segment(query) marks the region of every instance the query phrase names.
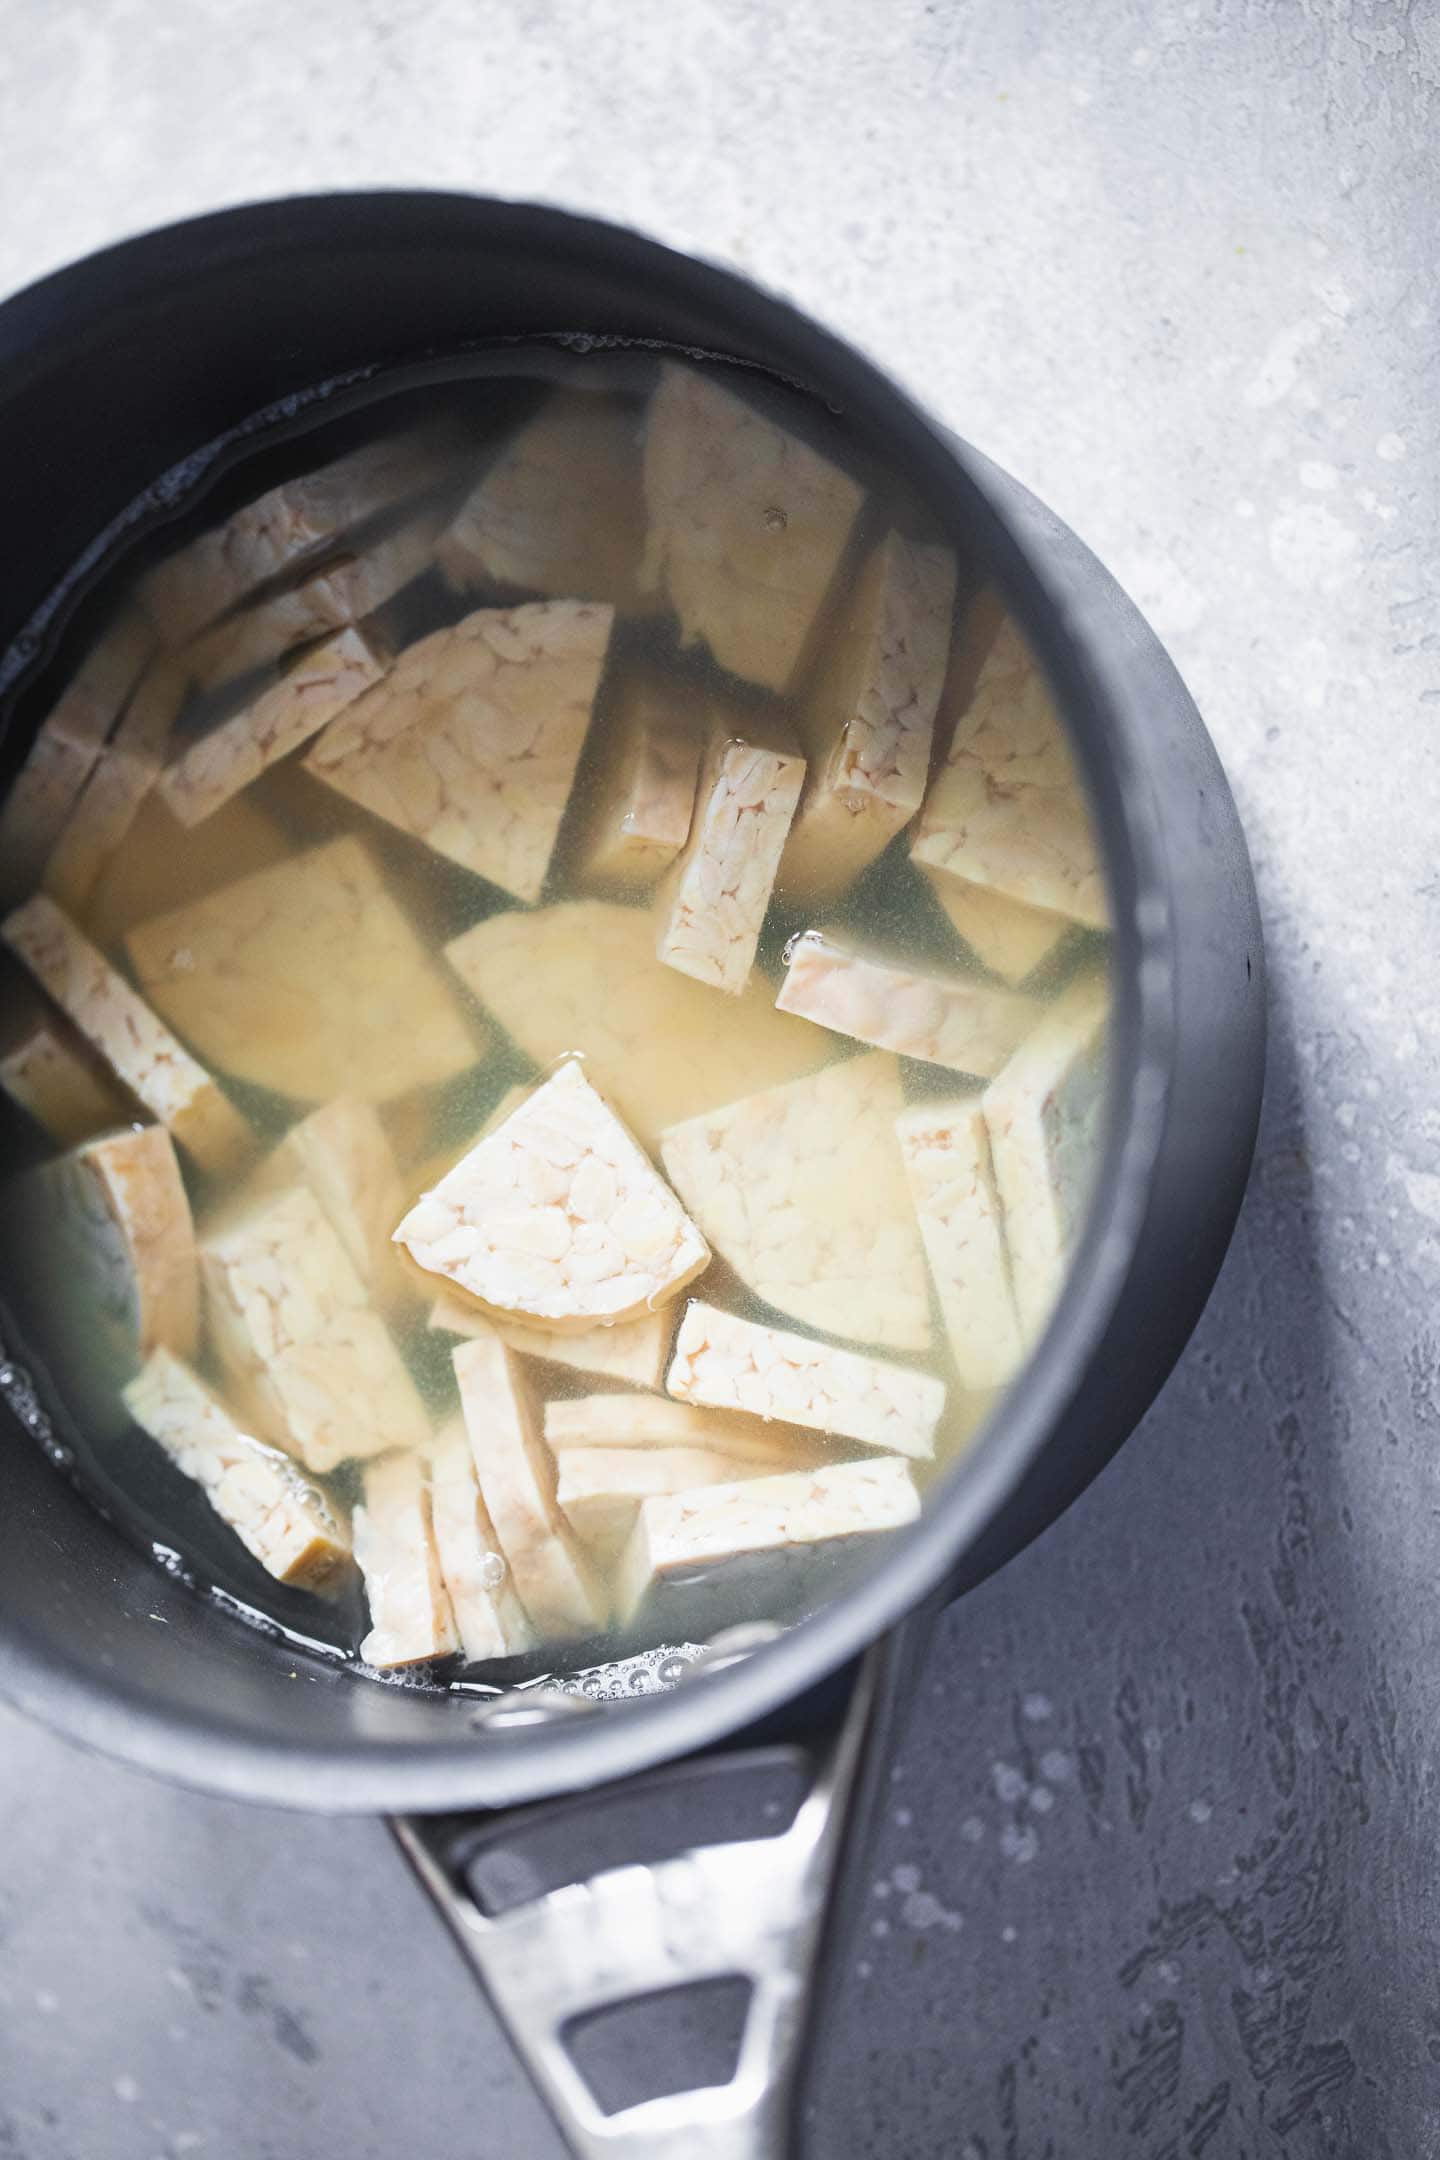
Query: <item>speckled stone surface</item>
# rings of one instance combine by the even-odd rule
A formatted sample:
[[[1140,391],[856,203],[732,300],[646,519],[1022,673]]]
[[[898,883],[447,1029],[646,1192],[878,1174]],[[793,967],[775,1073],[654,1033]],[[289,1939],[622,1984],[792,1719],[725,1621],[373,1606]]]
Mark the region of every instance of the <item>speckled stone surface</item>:
[[[1440,11],[1431,0],[1096,0],[1094,5],[732,0],[343,0],[8,0],[0,49],[0,288],[164,217],[287,188],[396,182],[483,188],[583,204],[740,263],[856,337],[1076,525],[1149,608],[1209,717],[1246,815],[1267,918],[1275,996],[1272,1074],[1257,1176],[1233,1254],[1191,1354],[1144,1429],[1069,1519],[943,1624],[882,1828],[870,1897],[812,2081],[809,2151],[832,2160],[1417,2160],[1440,2153],[1440,1306],[1440,871],[1440,549],[1436,431]],[[557,2159],[557,2142],[377,1825],[284,1818],[176,1794],[96,1762],[0,1712],[0,2152],[10,2160]]]

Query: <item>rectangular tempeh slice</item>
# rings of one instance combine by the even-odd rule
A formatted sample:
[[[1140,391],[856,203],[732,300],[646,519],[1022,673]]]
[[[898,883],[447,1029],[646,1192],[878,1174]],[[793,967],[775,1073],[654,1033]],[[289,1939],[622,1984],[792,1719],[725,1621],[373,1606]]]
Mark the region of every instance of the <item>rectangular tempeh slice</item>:
[[[300,1185],[279,1194],[265,1193],[211,1227],[201,1239],[201,1263],[209,1337],[238,1404],[262,1431],[322,1476],[346,1460],[368,1458],[395,1447],[424,1448],[432,1429],[413,1381],[383,1321],[368,1304],[363,1283],[312,1192]]]
[[[482,609],[406,648],[387,677],[332,723],[305,756],[305,768],[312,776],[442,855],[527,902],[539,898],[587,732],[609,640],[614,610],[602,605],[560,599],[505,609]]]
[[[1074,927],[1068,918],[1026,904],[994,890],[941,872],[928,879],[937,901],[953,927],[983,966],[1011,984],[1020,984],[1052,956]]]
[[[572,1449],[558,1457],[557,1500],[573,1529],[602,1569],[612,1567],[634,1526],[642,1500],[654,1495],[691,1492],[708,1485],[737,1482],[758,1473],[743,1461],[700,1448],[591,1448]]]
[[[235,615],[225,617],[186,649],[183,657],[197,687],[207,691],[217,690],[260,668],[279,661],[313,640],[326,639],[372,615],[430,567],[445,513],[443,507],[427,506],[394,530],[368,540],[356,555],[332,562],[299,585],[259,601]]]
[[[1031,997],[974,978],[908,964],[873,949],[846,932],[810,930],[787,946],[788,968],[776,1002],[777,1008],[854,1039],[910,1057],[984,1077],[994,1075],[1035,1024],[1044,1008]]]
[[[945,677],[956,582],[956,559],[947,547],[914,543],[893,529],[872,552],[837,616],[816,672],[796,706],[796,726],[808,760],[807,782],[782,861],[780,883],[787,896],[815,900],[837,896],[918,811],[927,783],[934,721]]]
[[[598,757],[575,851],[575,882],[592,890],[638,892],[650,888],[680,852],[689,834],[695,802],[702,744],[691,695],[649,669],[635,668],[620,683],[593,745]]]
[[[58,1016],[34,1016],[0,1057],[0,1089],[39,1122],[61,1146],[69,1147],[127,1119],[131,1108],[98,1059]]]
[[[202,1055],[237,1077],[303,1101],[323,1101],[350,1092],[376,1103],[454,1078],[478,1060],[484,1047],[360,839],[348,834],[234,882],[131,930],[125,944],[145,994]]]
[[[592,1449],[603,1451],[642,1449],[704,1451],[763,1469],[803,1467],[831,1458],[828,1451],[806,1431],[741,1415],[730,1415],[662,1395],[600,1394],[583,1397],[560,1397],[544,1405],[544,1438],[561,1461],[570,1451]]]
[[[163,1448],[179,1469],[200,1486],[213,1508],[257,1560],[278,1582],[321,1594],[349,1572],[352,1562],[351,1537],[341,1512],[318,1487],[303,1477],[290,1457],[243,1430],[227,1407],[187,1364],[164,1348],[154,1351],[143,1370],[122,1392],[134,1420]]]
[[[489,916],[449,944],[445,955],[465,985],[541,1069],[583,1045],[587,1073],[647,1147],[665,1126],[753,1091],[813,1071],[829,1055],[826,1043],[806,1023],[775,1013],[768,988],[759,978],[726,1010],[720,1027],[711,993],[683,975],[655,964],[653,920],[647,910],[589,900]]]
[[[431,1491],[426,1461],[419,1453],[396,1453],[382,1456],[366,1465],[363,1482],[364,1503],[355,1509],[353,1526],[354,1554],[363,1575],[370,1614],[370,1629],[360,1646],[360,1659],[374,1669],[389,1670],[430,1662],[453,1655],[461,1648],[452,1603],[442,1574],[433,1527]]]
[[[256,1181],[276,1191],[296,1182],[309,1186],[373,1302],[385,1309],[413,1295],[391,1240],[391,1230],[403,1204],[403,1182],[384,1126],[374,1105],[357,1096],[340,1096],[293,1125],[262,1166]]]
[[[911,852],[916,865],[939,877],[955,876],[1094,927],[1105,927],[1108,914],[1098,840],[1071,752],[1047,682],[995,594],[987,592],[974,604],[952,662],[938,727],[953,726],[944,761],[927,793]]]
[[[646,418],[643,478],[649,524],[640,584],[667,592],[687,643],[703,640],[717,661],[735,675],[775,691],[788,689],[847,545],[863,496],[855,480],[775,421],[710,378],[682,365],[665,363]]]
[[[330,566],[326,577],[337,608],[339,621],[356,623],[376,615],[435,565],[435,547],[445,524],[453,494],[448,492],[443,500],[417,506],[399,523],[370,538],[352,554]]]
[[[897,1459],[877,1458],[646,1499],[620,1564],[617,1591],[618,1612],[626,1622],[643,1615],[647,1625],[660,1626],[668,1605],[703,1615],[708,1623],[775,1606],[778,1596],[787,1606],[809,1599],[822,1586],[839,1549],[852,1540],[905,1527],[920,1514],[920,1500],[909,1465]]]
[[[347,628],[301,654],[273,683],[242,708],[185,748],[160,775],[158,790],[169,809],[187,827],[207,821],[234,796],[319,731],[384,673],[389,660],[359,628]]]
[[[968,1390],[983,1391],[1003,1386],[1017,1370],[1024,1348],[1014,1301],[1002,1213],[981,1097],[978,1093],[947,1101],[921,1101],[898,1118],[896,1130],[918,1221],[961,1385]]]
[[[393,1234],[422,1269],[447,1278],[493,1311],[563,1331],[636,1320],[673,1296],[709,1263],[706,1242],[617,1117],[571,1059],[530,1095],[407,1212]]]
[[[144,1358],[161,1345],[185,1359],[194,1355],[199,1330],[199,1289],[194,1231],[190,1207],[170,1135],[162,1125],[126,1129],[86,1143],[42,1172],[42,1184],[64,1222],[55,1226],[89,1274],[100,1302],[119,1324],[121,1335]]]
[[[186,674],[176,663],[162,656],[143,675],[110,742],[104,747],[45,865],[43,885],[51,897],[73,914],[82,913],[107,862],[119,851],[161,772],[167,747],[186,695]]]
[[[667,1380],[667,1391],[678,1399],[725,1410],[778,1419],[920,1459],[933,1456],[935,1435],[946,1401],[946,1385],[932,1375],[747,1320],[694,1299],[682,1319]]]
[[[424,427],[364,445],[314,471],[283,482],[165,559],[141,581],[139,598],[166,645],[176,649],[267,581],[340,543],[353,529],[444,483],[464,453],[459,431],[446,425]]]
[[[890,1349],[924,1351],[931,1340],[930,1300],[923,1253],[912,1219],[894,1124],[904,1104],[897,1061],[887,1054],[872,1052],[671,1127],[661,1136],[660,1153],[667,1176],[711,1245],[760,1299],[801,1323]]]
[[[543,1635],[579,1636],[595,1632],[605,1625],[609,1602],[589,1561],[560,1512],[555,1497],[555,1465],[540,1435],[538,1408],[517,1359],[496,1336],[463,1342],[453,1351],[453,1364],[482,1497],[508,1562],[514,1587],[536,1629]]]
[[[34,888],[60,833],[155,647],[154,631],[137,609],[128,606],[98,638],[41,726],[0,810],[0,905],[12,903]]]
[[[767,717],[712,707],[688,842],[663,879],[656,898],[657,956],[668,966],[734,996],[745,990],[806,766],[788,729]]]
[[[612,396],[562,388],[552,391],[537,414],[507,441],[442,535],[436,553],[447,578],[458,591],[493,583],[545,595],[605,602],[631,612],[641,605],[636,579],[646,530],[640,484],[639,416],[633,407]]]
[[[1108,984],[1103,974],[1086,974],[1068,985],[1024,1044],[985,1091],[983,1104],[1005,1224],[1016,1303],[1027,1343],[1043,1328],[1064,1278],[1065,1267],[1093,1187],[1105,1093]]]
[[[168,1128],[203,1168],[216,1173],[234,1167],[254,1148],[253,1132],[213,1079],[48,896],[38,893],[5,920],[0,935],[138,1100]]]
[[[580,1372],[624,1382],[633,1387],[653,1390],[660,1388],[673,1329],[673,1315],[663,1309],[633,1321],[564,1333],[489,1313],[459,1291],[446,1290],[433,1302],[427,1322],[430,1328],[468,1338],[493,1330],[513,1351]]]
[[[516,1655],[535,1646],[535,1633],[516,1592],[498,1538],[481,1497],[472,1451],[462,1417],[450,1418],[436,1435],[430,1450],[430,1486],[433,1529],[441,1570],[451,1601],[462,1651],[469,1664]]]

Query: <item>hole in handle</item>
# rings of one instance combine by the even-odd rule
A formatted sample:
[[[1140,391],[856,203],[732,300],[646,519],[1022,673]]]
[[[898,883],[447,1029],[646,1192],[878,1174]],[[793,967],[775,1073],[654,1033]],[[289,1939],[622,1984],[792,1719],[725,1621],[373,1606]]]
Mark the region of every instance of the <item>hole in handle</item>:
[[[809,1780],[811,1767],[802,1749],[777,1746],[733,1755],[718,1754],[683,1762],[616,1788],[593,1791],[503,1822],[493,1833],[480,1832],[467,1850],[462,1871],[471,1895],[487,1918],[498,1918],[553,1891],[614,1868],[638,1863],[655,1864],[705,1845],[779,1836],[791,1826]]]
[[[566,2025],[561,2038],[600,2111],[609,2117],[650,2100],[729,2085],[738,2067],[753,1990],[750,1980],[738,1973],[680,1985],[587,2012]]]

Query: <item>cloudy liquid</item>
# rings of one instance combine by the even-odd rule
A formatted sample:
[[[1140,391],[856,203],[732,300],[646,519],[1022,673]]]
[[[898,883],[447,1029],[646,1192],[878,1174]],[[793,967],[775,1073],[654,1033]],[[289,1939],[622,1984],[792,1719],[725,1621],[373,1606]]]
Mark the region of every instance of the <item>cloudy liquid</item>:
[[[320,779],[307,767],[311,738],[232,794],[222,810],[187,829],[154,787],[136,786],[132,815],[86,877],[61,877],[69,914],[126,980],[145,988],[136,956],[147,925],[346,837],[357,838],[396,907],[430,958],[475,1056],[439,1081],[403,1088],[377,1103],[409,1207],[517,1086],[532,1086],[573,1053],[632,1123],[656,1109],[645,1086],[616,1068],[614,911],[630,910],[636,937],[654,943],[658,904],[652,887],[588,869],[628,689],[642,677],[683,727],[712,709],[735,713],[735,727],[790,726],[822,678],[871,554],[893,531],[918,548],[956,555],[943,642],[960,651],[984,570],[935,529],[877,458],[832,415],[746,371],[689,362],[852,480],[860,507],[837,548],[786,687],[775,688],[775,652],[764,651],[747,680],[736,632],[716,614],[707,633],[683,640],[674,591],[639,589],[646,419],[661,365],[653,355],[577,358],[549,348],[468,362],[464,375],[409,390],[275,442],[232,466],[210,494],[154,542],[144,569],[290,475],[310,472],[359,444],[417,428],[447,430],[454,455],[425,504],[436,533],[452,521],[477,481],[557,396],[602,399],[632,448],[611,500],[550,485],[551,555],[564,582],[526,583],[515,554],[495,567],[473,568],[463,588],[430,562],[369,617],[389,655],[481,609],[552,599],[618,602],[590,723],[538,900],[530,902]],[[43,1165],[64,1152],[26,1112],[4,1103],[5,1294],[19,1338],[9,1346],[38,1371],[77,1476],[125,1532],[242,1617],[321,1652],[357,1660],[368,1622],[364,1584],[353,1569],[321,1597],[277,1583],[230,1531],[199,1488],[129,1416],[121,1392],[141,1363],[122,1295],[97,1274],[84,1230],[54,1222]],[[743,1000],[653,961],[648,1010],[657,1062],[699,1030],[695,1063],[728,1073],[726,1035],[758,1009],[774,1029],[773,1004],[799,940],[818,931],[844,952],[879,953],[888,966],[1014,993],[959,936],[937,892],[910,853],[919,829],[915,814],[835,891],[791,879],[784,854],[761,925]],[[923,1280],[929,1348],[870,1334],[852,1296],[829,1328],[813,1301],[762,1296],[712,1228],[713,1264],[672,1303],[677,1321],[692,1295],[722,1312],[933,1375],[947,1390],[932,1455],[910,1465],[922,1489],[965,1450],[992,1409],[997,1389],[966,1384],[928,1272]],[[681,1119],[863,1057],[892,1059],[900,1106],[949,1101],[974,1091],[990,1074],[908,1055],[803,1018],[787,1018],[753,1077],[743,1049],[730,1076],[675,1106]],[[263,1059],[242,1050],[232,1065],[176,1024],[254,1133],[254,1152],[241,1167],[210,1173],[178,1153],[198,1238],[251,1193],[257,1164],[322,1101],[267,1082]],[[773,1619],[784,1624],[874,1564],[885,1538],[856,1537],[826,1553],[800,1579],[785,1563],[760,1557],[719,1603],[702,1585],[688,1626],[673,1599],[658,1639],[703,1638],[718,1620]],[[573,909],[563,943],[563,986],[547,1009],[546,963],[526,986],[522,1026],[511,1004],[490,1010],[446,958],[445,947],[495,917]],[[452,1333],[428,1324],[431,1296],[413,1280],[411,1293],[385,1310],[393,1347],[437,1426],[457,1405]],[[169,766],[275,681],[284,660],[190,684],[157,753]],[[1022,990],[1036,1016],[1081,974],[1104,966],[1104,931],[1090,922],[1061,922]],[[548,1641],[493,1669],[497,1681],[622,1653],[658,1638],[644,1614],[580,1637]],[[394,514],[273,575],[236,619],[281,608],[331,556],[348,563],[395,529]],[[524,1382],[542,1402],[625,1393],[623,1384],[525,1355]],[[55,1008],[8,954],[1,986],[9,1041]],[[1077,1216],[1087,1190],[1099,1118],[1090,1117],[1068,1169],[1070,1207]],[[364,1463],[343,1462],[320,1481],[342,1516],[363,1496]],[[120,564],[90,618],[96,632],[134,600],[137,578]],[[763,504],[757,578],[770,562],[792,513],[783,500]],[[458,1655],[406,1675],[422,1684],[482,1680]],[[228,1382],[205,1324],[192,1362],[222,1398]],[[864,1444],[810,1432],[805,1446],[828,1461],[864,1460]],[[944,700],[930,753],[930,791],[942,770],[953,717]],[[64,826],[25,884],[53,885]],[[64,673],[50,672],[36,714],[54,708]],[[329,1025],[322,999],[294,1025],[313,1031]],[[894,1227],[917,1253],[913,1215]],[[124,1098],[124,1115],[143,1124],[144,1105]]]

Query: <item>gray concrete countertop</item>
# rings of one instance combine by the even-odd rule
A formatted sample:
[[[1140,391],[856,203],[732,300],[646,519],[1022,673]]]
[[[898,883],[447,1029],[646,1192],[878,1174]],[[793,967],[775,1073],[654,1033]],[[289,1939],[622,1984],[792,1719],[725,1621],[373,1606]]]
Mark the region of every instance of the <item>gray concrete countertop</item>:
[[[1190,1354],[1145,1428],[1071,1515],[1003,1576],[950,1612],[934,1649],[812,2085],[812,2151],[828,2160],[1423,2160],[1440,2152],[1440,1744],[1440,1060],[1440,741],[1440,534],[1436,534],[1440,11],[1431,0],[1097,0],[1091,5],[902,0],[628,0],[7,0],[0,43],[0,289],[126,232],[227,200],[329,185],[428,183],[564,200],[735,260],[855,337],[1076,525],[1149,610],[1208,716],[1246,815],[1267,918],[1275,1000],[1271,1082],[1255,1185],[1226,1272]],[[288,1818],[192,1798],[94,1761],[0,1712],[0,2153],[19,2160],[553,2159],[557,2142],[376,1824]]]

